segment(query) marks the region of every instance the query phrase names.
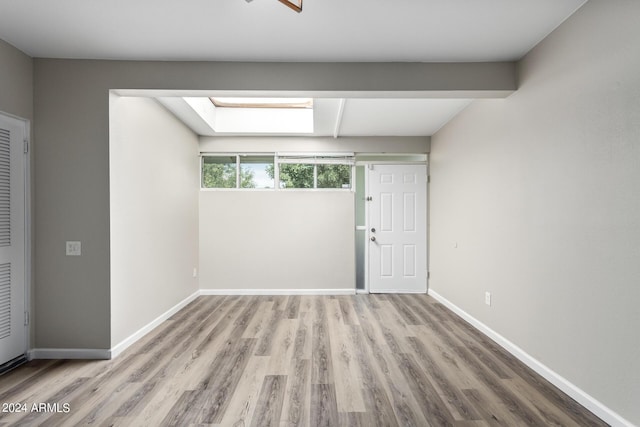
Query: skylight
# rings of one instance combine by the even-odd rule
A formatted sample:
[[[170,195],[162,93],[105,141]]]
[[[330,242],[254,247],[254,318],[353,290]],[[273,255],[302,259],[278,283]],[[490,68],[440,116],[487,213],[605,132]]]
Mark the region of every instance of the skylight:
[[[276,98],[232,97],[192,98],[184,97],[185,102],[217,133],[256,134],[302,134],[313,133],[314,128],[313,117],[313,98]]]
[[[215,107],[226,108],[313,108],[313,98],[249,98],[227,97],[212,97],[210,98]]]

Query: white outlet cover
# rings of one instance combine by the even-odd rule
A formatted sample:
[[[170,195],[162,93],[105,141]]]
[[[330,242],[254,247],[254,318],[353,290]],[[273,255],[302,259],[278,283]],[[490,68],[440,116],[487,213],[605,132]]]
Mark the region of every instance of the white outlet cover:
[[[491,305],[491,293],[489,292],[485,292],[485,304],[489,306]]]
[[[66,241],[66,255],[69,256],[81,256],[81,242],[79,241]]]

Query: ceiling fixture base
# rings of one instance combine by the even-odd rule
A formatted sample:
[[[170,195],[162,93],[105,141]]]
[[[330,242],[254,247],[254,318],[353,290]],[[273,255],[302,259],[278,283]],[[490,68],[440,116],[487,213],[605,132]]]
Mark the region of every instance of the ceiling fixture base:
[[[303,11],[302,10],[303,0],[279,0],[279,1],[293,10],[299,13]]]

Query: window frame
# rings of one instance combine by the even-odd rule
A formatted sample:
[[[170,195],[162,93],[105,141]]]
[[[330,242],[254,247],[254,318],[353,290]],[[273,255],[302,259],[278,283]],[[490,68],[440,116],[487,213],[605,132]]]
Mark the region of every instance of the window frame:
[[[238,156],[234,153],[214,153],[200,156],[200,190],[221,190],[228,191],[237,189],[238,185],[239,166],[238,161],[239,161]],[[236,187],[204,187],[204,173],[205,157],[236,157],[235,165],[236,163]]]
[[[354,153],[333,153],[311,152],[298,153],[260,152],[203,152],[199,154],[200,160],[200,191],[207,191],[307,191],[317,191],[321,192],[328,191],[355,191],[355,169],[356,161]],[[273,157],[274,171],[274,188],[241,188],[241,157],[252,157]],[[204,187],[204,166],[206,157],[235,157],[236,173],[236,186],[232,188],[228,188]],[[280,180],[280,164],[309,164],[314,165],[313,172],[313,188],[282,188]],[[350,165],[349,184],[349,188],[318,188],[318,165]]]
[[[237,185],[236,189],[243,190],[265,191],[274,190],[277,184],[277,173],[276,158],[275,153],[238,153],[237,156],[236,175],[237,173]],[[273,161],[274,169],[273,188],[242,187],[241,176],[242,178],[242,166],[243,164],[242,160],[243,156],[244,158],[251,157],[256,157],[271,158]],[[250,163],[243,163],[245,164],[252,164]]]

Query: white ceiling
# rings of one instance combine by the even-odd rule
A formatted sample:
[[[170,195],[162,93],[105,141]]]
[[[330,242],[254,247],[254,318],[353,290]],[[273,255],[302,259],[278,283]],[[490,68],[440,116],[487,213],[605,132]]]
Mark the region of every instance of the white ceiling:
[[[335,137],[356,136],[427,136],[432,135],[454,116],[470,103],[471,99],[376,99],[366,98],[350,99],[316,98],[314,102],[314,133],[301,136],[331,136]],[[180,97],[158,97],[158,101],[172,112],[198,135],[209,136],[232,135],[217,133]]]
[[[304,0],[304,12],[298,14],[274,0],[151,0],[0,0],[0,38],[33,57],[54,58],[148,60],[339,62],[482,62],[518,60],[581,6],[587,0]],[[472,100],[466,99],[364,99],[346,99],[340,115],[340,99],[316,99],[314,136],[354,136],[373,135],[424,136],[433,134]],[[217,135],[182,108],[170,108],[171,100],[163,103],[197,133],[203,135]]]
[[[275,0],[255,0],[249,3],[244,0],[51,0],[0,0],[0,38],[34,57],[159,60],[183,60],[377,62],[405,61],[420,62],[467,62],[516,60],[520,58],[583,4],[585,0],[304,0],[304,12],[297,14]]]

